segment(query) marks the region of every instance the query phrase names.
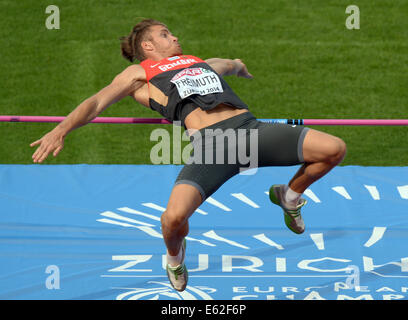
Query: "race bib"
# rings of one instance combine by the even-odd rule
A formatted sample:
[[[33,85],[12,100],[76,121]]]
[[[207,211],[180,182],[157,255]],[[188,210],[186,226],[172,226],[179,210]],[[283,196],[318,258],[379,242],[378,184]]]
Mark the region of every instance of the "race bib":
[[[170,81],[175,84],[178,90],[179,94],[182,99],[194,94],[205,95],[215,93],[219,93],[223,92],[222,85],[219,78],[217,74],[210,70],[198,67],[199,68],[188,68],[181,71],[174,76]]]

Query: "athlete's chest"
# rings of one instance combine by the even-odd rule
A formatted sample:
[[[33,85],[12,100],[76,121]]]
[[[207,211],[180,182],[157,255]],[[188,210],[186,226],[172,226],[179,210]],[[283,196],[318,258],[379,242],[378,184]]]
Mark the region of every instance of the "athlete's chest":
[[[174,71],[188,67],[198,63],[204,63],[206,62],[197,57],[189,55],[182,55],[176,56],[166,58],[159,61],[155,61],[147,59],[142,62],[141,65],[145,70],[146,76],[148,82],[153,78],[161,74],[168,74],[169,71]]]
[[[173,91],[178,93],[178,99],[184,99],[193,95],[205,96],[206,95],[223,92],[223,87],[220,78],[210,66],[203,60],[194,56],[175,56],[158,61],[143,61],[143,67],[146,72],[146,77],[149,84],[149,92],[151,97],[162,105],[167,105],[168,97]]]

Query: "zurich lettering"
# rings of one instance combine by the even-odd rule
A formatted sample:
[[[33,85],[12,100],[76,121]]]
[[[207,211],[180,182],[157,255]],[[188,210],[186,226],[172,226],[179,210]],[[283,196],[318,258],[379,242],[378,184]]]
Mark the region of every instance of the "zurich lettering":
[[[258,257],[252,256],[228,255],[221,255],[221,270],[216,270],[212,264],[211,269],[219,272],[226,273],[243,270],[254,273],[269,272],[277,272],[280,274],[287,272],[294,272],[295,270],[288,271],[287,264],[287,259],[284,257],[276,257],[275,262],[273,266],[265,265],[264,261]],[[299,270],[306,270],[319,273],[335,273],[335,272],[347,274],[353,261],[349,259],[336,258],[330,257],[325,257],[316,259],[304,259],[298,262],[296,266]],[[153,272],[153,269],[142,269],[135,266],[148,262],[154,255],[129,255],[127,256],[113,256],[111,260],[118,261],[126,261],[126,263],[109,270],[111,272]],[[376,270],[389,265],[394,265],[403,273],[408,273],[408,257],[401,258],[400,261],[393,261],[382,264],[374,264],[374,259],[370,257],[362,256],[363,271],[376,274],[379,276],[387,277],[388,276],[380,273]],[[210,266],[209,254],[197,254],[198,263],[196,268],[190,267],[188,272],[199,272],[208,270]],[[317,266],[319,262],[330,261],[341,265],[337,268],[325,269]],[[162,254],[162,269],[165,269],[166,256]],[[395,269],[392,275],[395,276]],[[246,263],[243,265],[243,260]]]

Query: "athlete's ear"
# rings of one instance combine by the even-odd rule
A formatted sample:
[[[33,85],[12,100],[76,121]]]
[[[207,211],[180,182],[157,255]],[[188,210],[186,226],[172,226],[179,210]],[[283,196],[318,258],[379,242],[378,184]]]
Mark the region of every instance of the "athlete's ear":
[[[142,41],[141,44],[142,49],[147,52],[150,52],[154,50],[154,47],[152,42],[150,41]]]

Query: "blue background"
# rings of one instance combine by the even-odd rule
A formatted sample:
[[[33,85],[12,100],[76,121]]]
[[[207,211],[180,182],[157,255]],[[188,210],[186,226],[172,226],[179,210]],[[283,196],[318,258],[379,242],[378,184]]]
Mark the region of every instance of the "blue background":
[[[186,264],[190,271],[189,285],[184,293],[179,293],[170,288],[162,262],[165,247],[160,235],[160,211],[143,204],[150,203],[165,208],[173,185],[181,166],[125,165],[0,165],[0,299],[276,299],[408,299],[407,239],[408,227],[407,199],[397,189],[408,184],[408,167],[338,167],[310,187],[321,202],[316,202],[307,196],[308,203],[302,210],[307,230],[301,235],[296,235],[285,227],[281,209],[271,204],[265,193],[273,183],[287,183],[299,167],[259,168],[255,175],[237,175],[225,183],[212,197],[231,210],[226,211],[206,201],[200,207],[206,214],[196,212],[190,219],[190,237],[213,245],[188,239]],[[386,231],[372,246],[365,246],[376,227]],[[124,267],[122,271],[112,270],[133,261],[134,257],[145,256],[146,261]],[[258,205],[257,209],[231,195],[241,193]],[[135,221],[125,221],[100,215],[107,211]],[[380,199],[375,201],[365,185],[376,186]],[[331,188],[343,186],[352,199],[347,199]],[[281,249],[257,239],[255,235],[261,235],[281,246]],[[353,279],[346,270],[347,266],[355,266],[360,272]],[[323,240],[324,248],[319,248],[310,235],[318,234]],[[157,218],[121,211],[124,206]],[[285,271],[277,271],[277,258],[286,262]],[[46,272],[48,266],[55,266],[60,274]],[[206,236],[210,231],[221,237],[222,241]],[[344,287],[351,278],[358,287]],[[150,224],[150,229],[143,229],[138,221]],[[120,256],[134,256],[129,260],[114,260]],[[194,271],[201,257],[201,271]],[[54,289],[46,287],[52,278]],[[302,262],[310,268],[306,269],[298,265]],[[58,275],[60,281],[57,289],[55,280]],[[369,270],[370,258],[375,268]],[[126,225],[112,224],[112,220]],[[257,261],[261,266],[253,267]]]

